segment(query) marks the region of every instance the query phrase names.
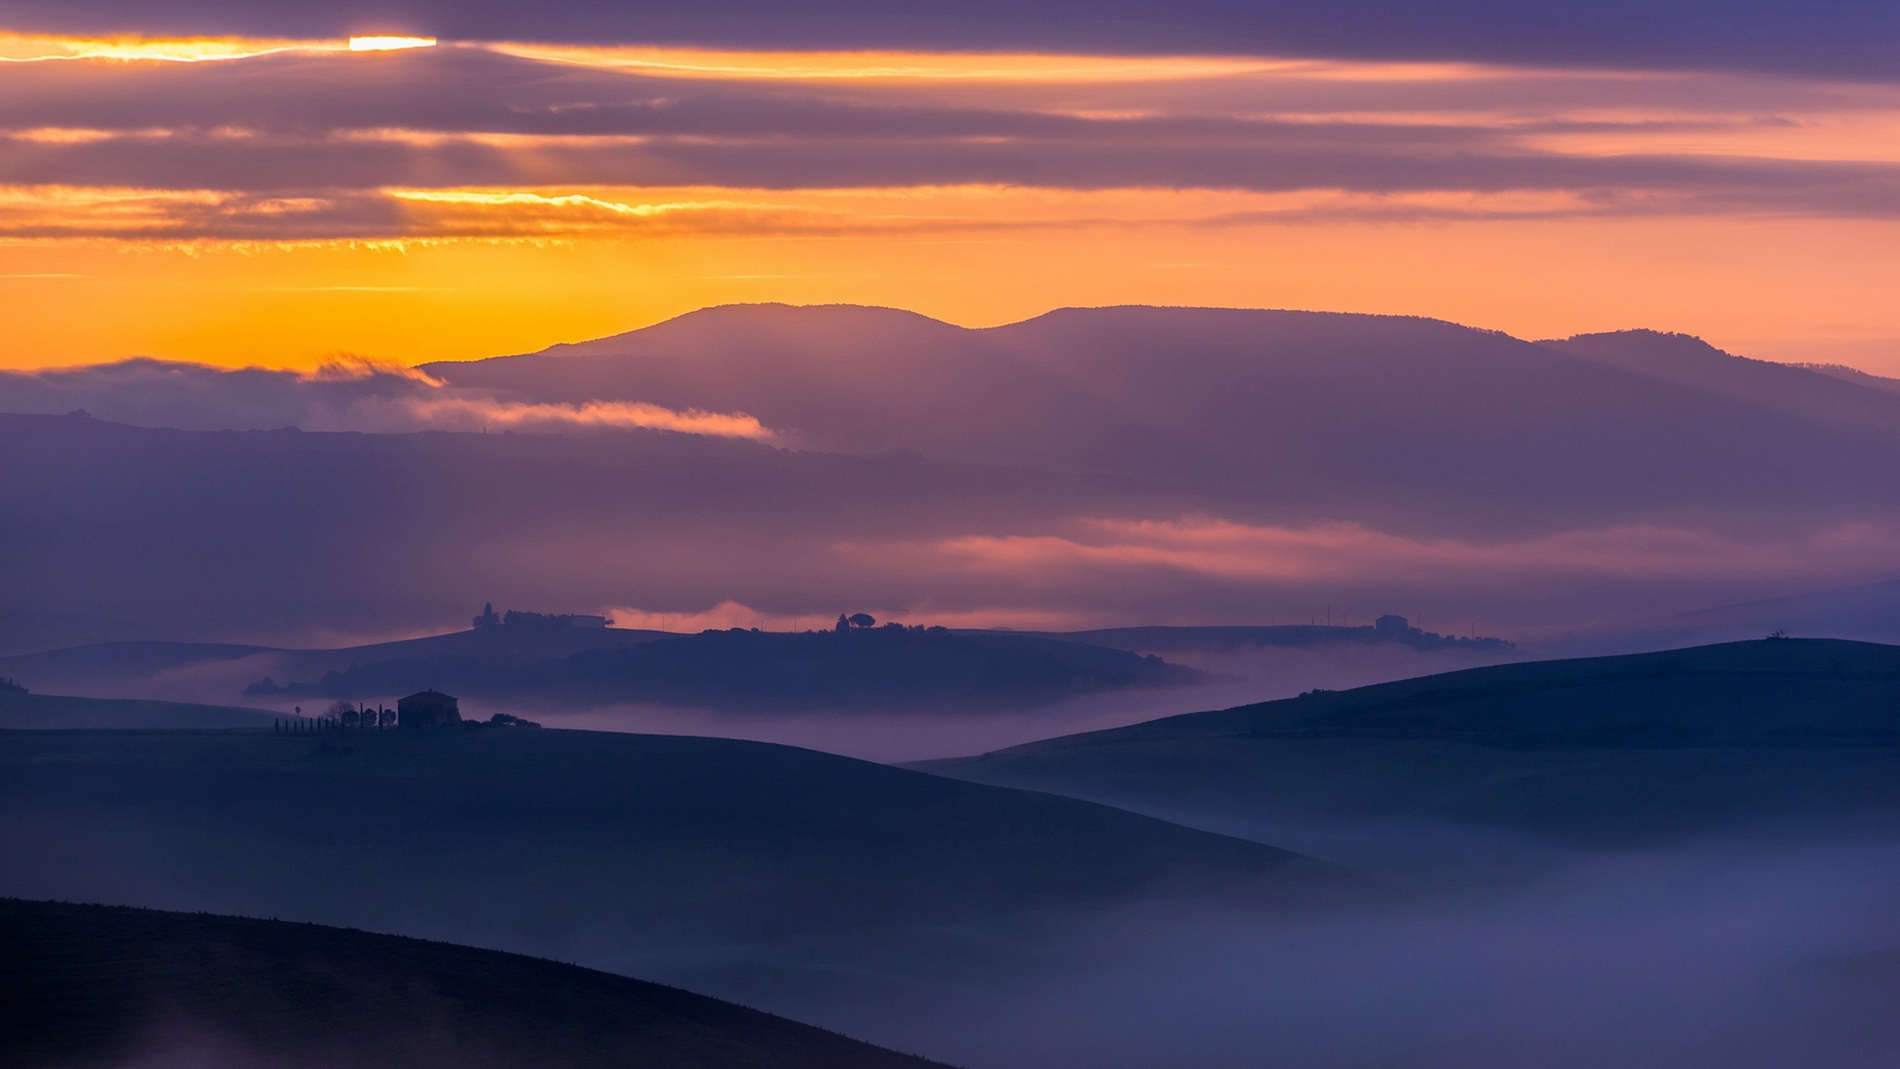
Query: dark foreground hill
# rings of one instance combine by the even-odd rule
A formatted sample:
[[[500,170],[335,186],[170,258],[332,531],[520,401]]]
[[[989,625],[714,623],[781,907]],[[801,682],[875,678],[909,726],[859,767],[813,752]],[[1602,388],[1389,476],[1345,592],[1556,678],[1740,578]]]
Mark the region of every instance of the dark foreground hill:
[[[964,760],[926,763],[941,774],[1070,794],[1233,831],[1299,824],[1448,821],[1574,842],[1635,843],[1770,826],[1785,828],[1900,818],[1900,647],[1843,641],[1780,639],[1627,656],[1503,665],[1159,720],[1118,729],[1047,740]]]
[[[535,1066],[671,1069],[927,1069],[936,1063],[871,1046],[823,1030],[681,990],[545,960],[440,943],[307,924],[102,906],[0,899],[0,1063],[15,1069],[89,1069],[138,1064],[200,1064],[234,1068],[346,1066],[362,1069],[506,1069]]]
[[[572,960],[734,996],[766,983],[912,982],[1031,917],[1159,899],[1216,899],[1274,909],[1336,889],[1335,871],[1287,852],[1067,798],[971,784],[790,747],[718,739],[548,730],[371,734],[334,737],[246,732],[0,732],[0,894],[277,916],[441,938]]]

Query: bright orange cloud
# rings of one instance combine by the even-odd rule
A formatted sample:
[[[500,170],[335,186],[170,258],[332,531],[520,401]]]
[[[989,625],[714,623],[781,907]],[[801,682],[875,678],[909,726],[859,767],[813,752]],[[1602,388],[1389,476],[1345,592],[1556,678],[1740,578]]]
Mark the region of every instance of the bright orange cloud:
[[[1207,516],[1173,521],[1093,521],[1077,536],[967,536],[939,543],[934,551],[980,572],[1001,573],[1029,580],[1082,570],[1166,569],[1214,578],[1250,582],[1400,582],[1420,574],[1447,581],[1463,574],[1490,583],[1525,574],[1579,574],[1626,579],[1715,580],[1736,578],[1850,576],[1882,569],[1900,549],[1900,531],[1858,523],[1786,542],[1744,542],[1708,532],[1639,525],[1561,532],[1520,541],[1482,542],[1404,537],[1341,521],[1301,527],[1247,525]]]

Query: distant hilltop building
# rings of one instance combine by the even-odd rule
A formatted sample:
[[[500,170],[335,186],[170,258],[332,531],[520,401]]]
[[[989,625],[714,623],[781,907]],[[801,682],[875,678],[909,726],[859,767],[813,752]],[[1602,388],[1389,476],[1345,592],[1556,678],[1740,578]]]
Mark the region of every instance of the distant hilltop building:
[[[1374,630],[1381,633],[1404,633],[1410,630],[1409,622],[1406,617],[1390,614],[1378,616],[1374,623]]]
[[[557,628],[602,629],[610,627],[614,621],[606,616],[583,614],[546,614],[513,610],[498,615],[491,603],[486,603],[482,612],[474,617],[471,624],[477,629],[492,627],[533,628],[553,629]]]
[[[397,704],[397,725],[400,730],[425,730],[459,726],[462,722],[456,697],[432,690],[427,690],[400,699]]]

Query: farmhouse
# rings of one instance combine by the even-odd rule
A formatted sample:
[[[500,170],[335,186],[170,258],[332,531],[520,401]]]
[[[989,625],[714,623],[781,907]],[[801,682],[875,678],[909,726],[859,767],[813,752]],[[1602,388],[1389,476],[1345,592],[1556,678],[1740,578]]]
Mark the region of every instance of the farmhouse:
[[[399,730],[422,730],[459,726],[462,722],[456,697],[432,690],[426,690],[400,699],[397,704]]]

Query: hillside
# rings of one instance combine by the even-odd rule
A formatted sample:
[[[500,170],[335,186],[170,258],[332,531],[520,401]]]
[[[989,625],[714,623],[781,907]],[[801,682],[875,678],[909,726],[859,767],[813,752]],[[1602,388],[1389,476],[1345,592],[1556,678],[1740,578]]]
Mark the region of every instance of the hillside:
[[[1379,631],[1372,626],[1278,625],[1270,626],[1152,626],[1109,628],[1071,632],[1041,632],[1032,634],[1123,650],[1147,652],[1194,651],[1228,652],[1261,648],[1310,648],[1391,644],[1423,652],[1450,650],[1508,655],[1513,645],[1498,638],[1443,635],[1414,628]]]
[[[1622,656],[1494,666],[1214,712],[1197,713],[1012,749],[1017,752],[1158,739],[1242,734],[1257,737],[1431,738],[1510,746],[1610,746],[1856,743],[1900,746],[1900,647],[1836,640],[1778,639]]]
[[[0,894],[276,916],[470,942],[664,979],[728,996],[763,986],[842,982],[879,961],[873,973],[913,979],[958,966],[972,947],[1036,915],[1187,896],[1278,908],[1336,887],[1333,871],[1282,851],[1067,798],[981,786],[789,747],[717,739],[544,730],[321,736],[241,732],[0,732],[0,854]]]
[[[1883,582],[1713,607],[1628,624],[1594,638],[1611,649],[1590,652],[1618,652],[1629,649],[1651,649],[1731,641],[1779,631],[1807,636],[1853,638],[1889,644],[1900,642],[1900,579]],[[1592,642],[1592,636],[1582,636],[1582,642]]]
[[[479,664],[491,668],[519,667],[603,647],[629,646],[661,637],[661,632],[613,628],[491,627],[400,640],[327,649],[301,649],[202,642],[121,641],[60,648],[0,657],[0,673],[40,690],[89,690],[93,693],[237,698],[250,684],[268,677],[277,683],[315,679],[334,672],[397,660]]]
[[[531,628],[498,626],[415,639],[330,650],[294,650],[201,643],[112,643],[0,658],[0,672],[37,688],[86,688],[123,693],[182,692],[205,697],[238,696],[279,704],[302,702],[314,712],[329,699],[390,699],[425,689],[444,689],[466,698],[542,708],[590,708],[619,703],[647,703],[729,711],[910,710],[1031,707],[1104,690],[1189,685],[1205,678],[1195,670],[1117,648],[1024,634],[958,633],[918,626],[792,633],[732,629],[687,635],[614,628]],[[156,722],[148,726],[237,726]]]
[[[1762,828],[1836,828],[1844,822],[1900,820],[1900,646],[1787,638],[1629,656],[1503,665],[1159,720],[1124,728],[1048,740],[977,757],[919,765],[963,779],[1066,793],[1240,834],[1273,828],[1310,851],[1320,841],[1289,829],[1364,825],[1446,822],[1565,841],[1624,845]]]
[[[592,707],[633,702],[733,711],[870,710],[894,711],[1028,708],[1086,694],[1130,688],[1176,686],[1201,681],[1202,673],[1149,656],[1077,642],[1006,634],[957,634],[945,630],[891,625],[867,630],[776,633],[730,629],[589,650],[558,660],[511,666],[473,657],[385,660],[327,674],[310,685],[283,693],[338,698],[404,694],[428,687],[445,687],[462,695],[534,706]]]
[[[644,1066],[653,1069],[924,1069],[936,1065],[767,1014],[671,988],[546,960],[318,925],[90,905],[0,900],[0,1062],[15,1069],[91,1069],[130,1064],[345,1065],[367,1069]]]
[[[271,728],[278,714],[262,709],[134,699],[108,699],[11,692],[0,688],[0,730],[63,729],[156,729]]]

